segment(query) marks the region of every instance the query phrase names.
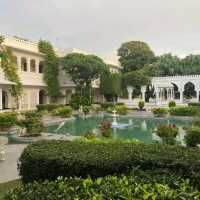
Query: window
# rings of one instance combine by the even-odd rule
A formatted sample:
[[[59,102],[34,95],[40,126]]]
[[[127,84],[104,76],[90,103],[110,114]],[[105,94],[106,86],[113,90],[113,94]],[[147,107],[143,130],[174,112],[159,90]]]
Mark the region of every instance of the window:
[[[30,71],[32,72],[36,72],[36,63],[34,59],[31,59],[30,64]]]
[[[39,66],[39,73],[43,73],[44,63],[43,61],[40,61]]]
[[[21,70],[23,71],[27,71],[27,59],[23,57],[21,59]]]

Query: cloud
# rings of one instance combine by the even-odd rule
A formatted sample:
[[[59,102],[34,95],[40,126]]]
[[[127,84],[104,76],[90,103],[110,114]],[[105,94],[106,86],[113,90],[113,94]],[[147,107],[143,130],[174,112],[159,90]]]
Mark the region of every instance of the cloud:
[[[131,40],[141,40],[147,42],[157,54],[169,52],[182,55],[200,51],[200,28],[199,24],[200,14],[199,10],[200,4],[200,0],[169,0],[165,1],[159,0],[86,0],[33,0],[35,1],[19,0],[15,1],[11,0],[0,0],[0,32],[7,33],[11,35],[17,35],[35,40],[42,38],[52,41],[56,46],[64,48],[69,47],[76,47],[88,50],[103,56],[114,56],[121,43]]]

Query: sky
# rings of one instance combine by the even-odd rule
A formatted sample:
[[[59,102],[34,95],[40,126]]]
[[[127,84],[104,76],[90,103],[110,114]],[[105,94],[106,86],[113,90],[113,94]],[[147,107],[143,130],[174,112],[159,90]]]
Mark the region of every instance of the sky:
[[[35,41],[42,39],[50,40],[55,46],[63,49],[73,47],[82,49],[112,60],[116,60],[116,51],[120,46],[124,42],[137,40],[147,42],[156,55],[170,52],[177,55],[182,56],[193,53],[196,54],[200,53],[200,0],[0,0],[0,33],[12,36],[15,35]]]

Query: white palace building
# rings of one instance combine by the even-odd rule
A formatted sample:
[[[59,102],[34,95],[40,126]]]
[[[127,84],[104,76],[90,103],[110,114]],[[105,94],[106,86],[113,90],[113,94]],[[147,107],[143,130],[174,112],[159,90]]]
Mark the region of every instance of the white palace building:
[[[49,103],[49,99],[46,90],[46,86],[43,80],[43,71],[44,63],[43,65],[44,55],[38,51],[38,43],[32,42],[28,40],[17,37],[4,37],[4,41],[2,45],[6,46],[11,48],[14,55],[15,55],[18,68],[18,73],[20,77],[21,81],[23,85],[23,93],[20,102],[19,106],[20,110],[24,110],[35,109],[37,104],[45,104]],[[5,110],[13,108],[14,104],[14,98],[10,95],[9,90],[9,84],[14,84],[7,80],[0,66],[0,110]],[[58,99],[58,103],[63,104],[69,103],[71,95],[75,90],[75,86],[68,75],[60,68],[59,77],[62,95],[63,96]],[[56,49],[57,55],[61,57],[67,54],[71,53],[75,53],[90,54],[86,52],[79,49],[72,48],[65,51],[61,52]],[[98,88],[98,80],[93,82],[93,88],[95,95],[95,101],[99,101],[103,98],[99,95]],[[119,67],[111,62],[109,61],[105,61],[110,67],[110,71],[114,73],[119,72]]]
[[[38,43],[32,42],[28,40],[17,37],[4,37],[3,45],[11,48],[16,58],[18,69],[18,73],[20,77],[21,81],[23,85],[23,93],[20,100],[20,110],[24,110],[35,109],[37,104],[45,104],[49,103],[49,99],[46,90],[46,86],[43,80],[43,71],[44,63],[43,65],[44,55],[38,51]],[[191,75],[187,76],[158,77],[152,78],[152,82],[150,86],[154,88],[154,98],[150,99],[146,105],[153,106],[158,106],[167,105],[169,101],[174,100],[179,104],[186,104],[187,100],[184,97],[184,89],[186,84],[191,83],[193,84],[196,95],[197,96],[190,101],[199,102],[200,82],[200,75]],[[9,91],[9,87],[12,83],[6,79],[6,78],[0,66],[0,111],[5,110],[13,108],[14,104],[14,98],[10,95]],[[58,100],[58,103],[63,104],[68,104],[71,96],[75,90],[75,85],[71,80],[69,75],[66,75],[64,71],[60,67],[59,78],[62,95]],[[145,96],[147,87],[143,86],[141,89],[141,98],[139,99],[132,99],[133,87],[127,87],[129,98],[127,99],[118,99],[119,102],[124,102],[128,106],[132,107],[137,106],[138,101],[142,99],[145,101]],[[102,97],[99,93],[99,80],[93,81],[93,88],[95,96],[95,101],[98,102],[102,100]],[[74,53],[91,54],[79,49],[69,49],[63,52],[56,50],[57,55],[61,57],[69,53]],[[105,61],[110,67],[110,71],[113,73],[118,73],[122,69],[118,65],[111,62]]]

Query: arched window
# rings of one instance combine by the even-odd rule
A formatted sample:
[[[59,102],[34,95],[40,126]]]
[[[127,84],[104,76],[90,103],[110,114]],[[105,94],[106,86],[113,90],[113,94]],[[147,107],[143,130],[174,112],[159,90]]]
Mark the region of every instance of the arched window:
[[[21,60],[21,70],[23,71],[27,71],[27,59],[24,57],[22,57]]]
[[[36,72],[36,63],[34,59],[31,59],[30,64],[30,71],[32,72]]]
[[[41,61],[39,63],[39,73],[43,73],[44,67],[44,63],[45,62]]]

